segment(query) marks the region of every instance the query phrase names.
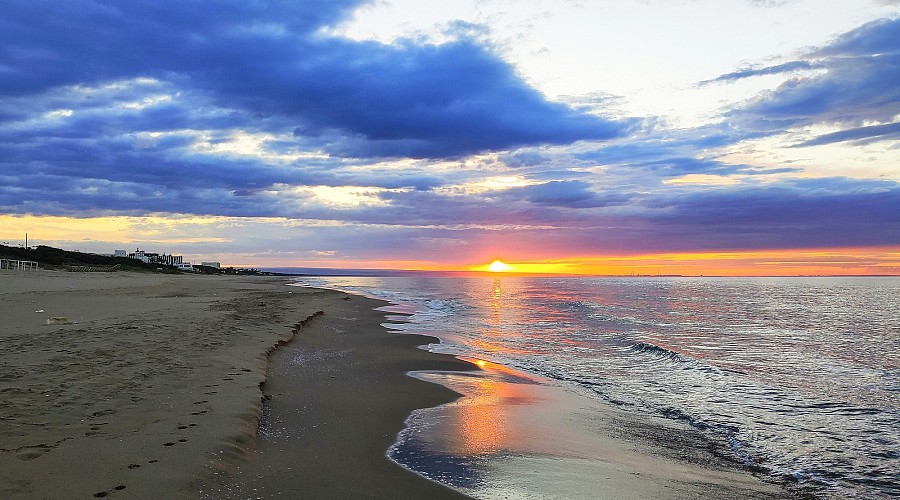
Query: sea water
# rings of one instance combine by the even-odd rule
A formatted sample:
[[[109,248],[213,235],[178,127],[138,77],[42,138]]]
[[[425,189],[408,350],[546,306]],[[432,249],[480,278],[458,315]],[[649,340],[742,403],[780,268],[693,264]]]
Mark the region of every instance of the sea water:
[[[825,497],[889,498],[900,494],[900,278],[649,278],[537,278],[502,276],[444,277],[422,275],[398,277],[321,277],[300,279],[303,284],[359,292],[391,301],[415,313],[408,324],[393,327],[413,333],[426,333],[442,339],[435,350],[501,364],[578,388],[596,398],[632,411],[684,421],[728,446],[726,452],[778,479],[788,478]]]

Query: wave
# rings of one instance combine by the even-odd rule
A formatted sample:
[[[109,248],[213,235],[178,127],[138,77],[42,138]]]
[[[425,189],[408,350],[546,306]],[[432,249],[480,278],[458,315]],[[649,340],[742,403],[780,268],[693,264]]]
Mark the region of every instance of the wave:
[[[733,375],[745,375],[743,372],[706,363],[702,360],[649,342],[640,341],[628,347],[628,350],[634,353],[649,355],[657,360],[668,361],[675,363],[681,367],[687,369],[697,370],[711,376],[719,377]]]
[[[471,306],[466,305],[464,302],[458,299],[432,299],[425,302],[429,313],[434,316],[451,316],[456,314],[459,312],[471,309]]]
[[[637,342],[628,348],[629,350],[634,352],[654,355],[659,358],[663,358],[682,363],[695,362],[696,360],[680,353],[648,342]]]

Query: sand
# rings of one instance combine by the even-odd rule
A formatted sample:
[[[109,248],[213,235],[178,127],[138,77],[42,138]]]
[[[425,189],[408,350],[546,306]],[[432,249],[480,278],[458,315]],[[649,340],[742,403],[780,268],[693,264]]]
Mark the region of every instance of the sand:
[[[24,272],[4,271],[0,275],[0,399],[0,498],[89,498],[93,497],[196,498],[221,481],[254,448],[269,351],[292,336],[297,324],[315,316],[326,318],[337,315],[338,306],[371,309],[379,304],[335,292],[285,286],[285,278],[151,275],[134,273],[73,273],[49,271]],[[442,401],[454,397],[443,387],[422,383],[429,391],[444,395]],[[374,315],[371,322],[360,326],[385,334]],[[67,318],[69,324],[47,325],[47,318]]]
[[[232,472],[232,478],[217,489],[203,491],[207,498],[254,498],[443,499],[467,498],[461,494],[404,469],[387,458],[386,453],[404,426],[404,421],[414,409],[435,406],[454,401],[460,395],[444,387],[408,376],[407,372],[418,370],[474,370],[474,366],[450,356],[432,353],[415,347],[438,341],[432,337],[391,333],[378,325],[386,321],[384,313],[372,310],[374,301],[349,295],[341,304],[338,314],[326,314],[312,322],[293,341],[274,353],[269,378],[263,387],[266,400],[257,449]]]
[[[463,494],[414,474],[385,457],[413,410],[455,402],[460,394],[427,378],[450,385],[446,374],[485,373],[465,361],[415,348],[437,340],[430,337],[396,334],[380,325],[390,320],[376,309],[382,302],[332,291],[287,286],[284,278],[0,270],[0,498],[465,498]],[[719,491],[722,498],[734,496],[735,490],[777,495],[778,491],[743,472],[683,459],[684,450],[663,450],[650,444],[637,444],[630,438],[607,436],[602,453],[603,473],[615,478],[593,493],[595,498],[680,498]],[[467,430],[450,425],[431,437],[449,442],[464,440]],[[600,432],[613,435],[621,422],[592,410]],[[477,407],[477,397],[442,407],[447,411]],[[534,466],[536,482],[543,482],[540,469],[551,475],[555,460]],[[598,462],[585,457],[585,475]],[[494,432],[509,433],[512,427],[495,426]]]

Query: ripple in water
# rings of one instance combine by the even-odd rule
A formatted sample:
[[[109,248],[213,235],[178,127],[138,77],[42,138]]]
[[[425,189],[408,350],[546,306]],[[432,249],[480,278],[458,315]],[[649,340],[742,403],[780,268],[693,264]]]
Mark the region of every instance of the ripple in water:
[[[440,350],[489,360],[590,389],[599,398],[639,411],[686,421],[728,443],[733,455],[780,478],[791,478],[824,496],[846,498],[891,498],[900,495],[900,331],[900,278],[525,278],[512,277],[440,278],[424,276],[395,278],[320,278],[317,285],[364,293],[413,305],[417,312],[403,331],[428,333],[442,339]]]

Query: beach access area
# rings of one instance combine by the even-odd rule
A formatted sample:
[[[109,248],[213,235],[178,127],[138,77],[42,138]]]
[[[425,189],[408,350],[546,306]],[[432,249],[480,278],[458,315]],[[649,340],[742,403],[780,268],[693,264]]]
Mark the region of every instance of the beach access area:
[[[466,498],[462,494],[401,467],[385,456],[413,410],[453,402],[460,394],[409,372],[472,372],[476,365],[415,347],[437,341],[432,337],[391,333],[389,325],[398,318],[374,309],[386,303],[335,291],[288,286],[284,277],[167,275],[124,272],[83,273],[43,270],[24,272],[2,270],[0,278],[0,494],[4,498]],[[738,472],[717,470],[679,461],[674,452],[642,460],[640,446],[619,441],[622,460],[605,457],[602,470],[616,470],[617,481],[600,480],[590,493],[593,498],[677,498],[692,492],[734,494],[734,484],[762,496],[779,494],[779,490]],[[264,421],[265,440],[258,435],[260,420]],[[659,470],[660,459],[667,465],[663,474]]]

